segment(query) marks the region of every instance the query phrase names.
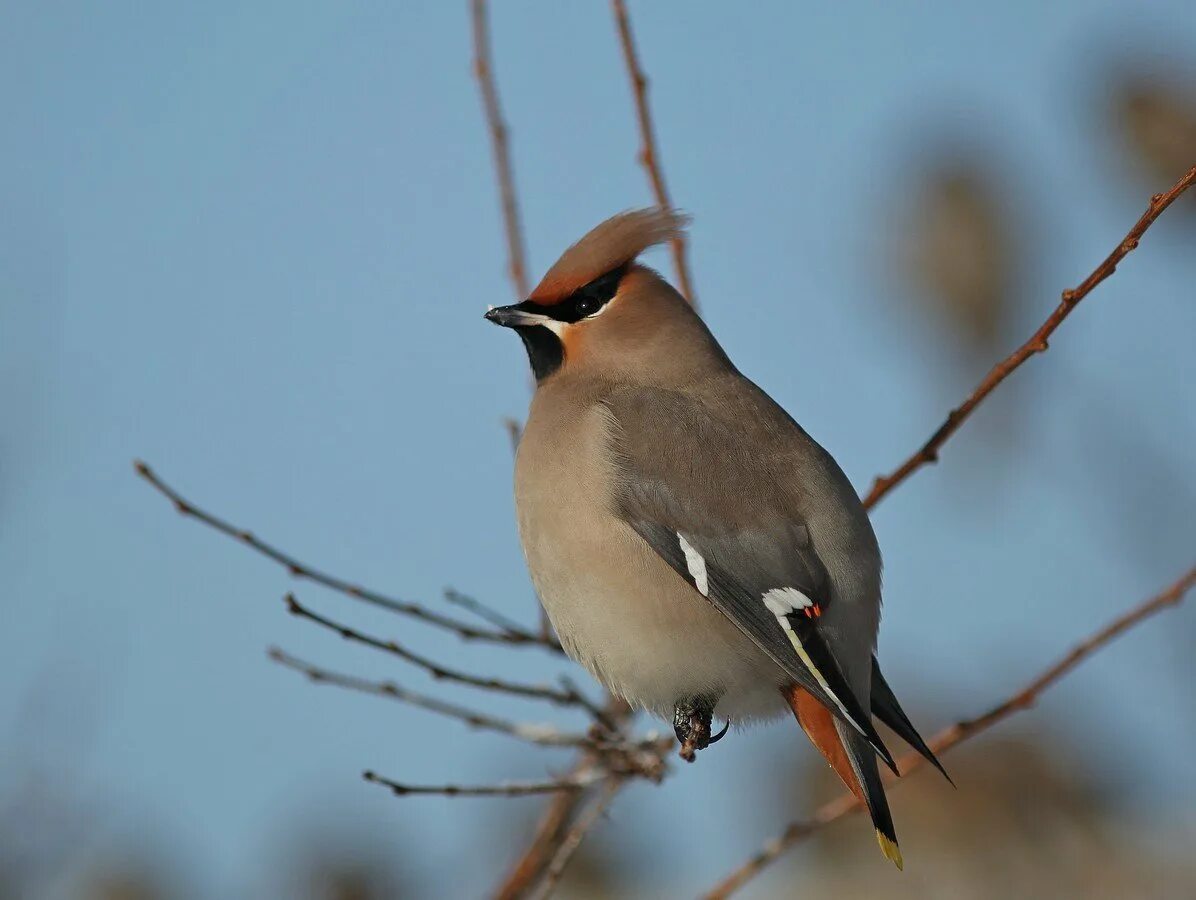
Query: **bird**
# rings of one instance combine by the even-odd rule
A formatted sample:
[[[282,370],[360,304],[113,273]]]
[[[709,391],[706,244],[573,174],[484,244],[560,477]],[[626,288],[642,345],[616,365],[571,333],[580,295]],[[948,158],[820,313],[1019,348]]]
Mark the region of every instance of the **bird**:
[[[637,260],[647,248],[682,237],[689,218],[676,210],[657,207],[621,212],[598,225],[565,251],[522,302],[488,309],[485,319],[516,331],[524,346],[536,385],[516,455],[515,502],[520,539],[534,587],[565,651],[616,696],[672,723],[687,761],[723,737],[729,727],[791,714],[846,786],[868,808],[882,853],[900,869],[903,862],[877,762],[897,769],[873,722],[873,715],[950,778],[908,718],[880,671],[875,655],[881,603],[881,554],[868,515],[842,468],[773,399],[736,368],[700,316],[662,276]],[[727,722],[717,734],[711,731],[714,718]]]

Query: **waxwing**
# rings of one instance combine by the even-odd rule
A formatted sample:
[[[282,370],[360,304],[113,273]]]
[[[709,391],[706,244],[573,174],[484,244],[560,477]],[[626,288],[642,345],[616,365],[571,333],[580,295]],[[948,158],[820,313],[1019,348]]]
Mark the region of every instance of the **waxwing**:
[[[515,494],[520,536],[534,585],[565,650],[613,693],[672,722],[688,758],[724,735],[712,733],[712,717],[739,724],[790,712],[846,785],[868,807],[883,854],[900,867],[901,858],[876,759],[895,769],[893,760],[873,725],[873,715],[943,771],[886,684],[874,656],[881,604],[881,557],[870,521],[847,477],[828,453],[761,389],[738,372],[692,307],[658,274],[635,261],[645,248],[677,237],[687,222],[674,211],[649,209],[622,213],[600,224],[562,255],[524,302],[487,311],[486,319],[516,331],[524,344],[537,384],[516,459]]]

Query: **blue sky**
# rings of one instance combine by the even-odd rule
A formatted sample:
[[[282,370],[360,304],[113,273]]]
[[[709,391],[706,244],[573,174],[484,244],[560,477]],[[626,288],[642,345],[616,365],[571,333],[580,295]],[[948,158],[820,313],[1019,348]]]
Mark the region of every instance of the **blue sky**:
[[[452,867],[475,893],[507,853],[490,832],[504,817],[494,806],[392,798],[358,779],[363,768],[425,782],[539,775],[560,760],[378,701],[311,687],[265,660],[272,643],[334,666],[423,687],[423,678],[284,616],[285,574],[177,516],[131,474],[140,456],[194,499],[328,569],[430,604],[448,584],[522,617],[534,610],[513,523],[509,447],[499,419],[525,411],[528,381],[519,344],[480,319],[487,305],[510,297],[488,145],[472,80],[466,4],[9,4],[0,15],[0,208],[0,609],[0,746],[5,778],[36,771],[95,813],[85,849],[159,843],[177,850],[216,895],[258,877],[285,835],[334,819],[428,873]],[[691,258],[706,317],[732,357],[828,447],[859,487],[912,451],[979,377],[899,302],[885,248],[912,164],[943,133],[993,154],[1009,188],[1008,204],[1037,249],[1017,309],[1017,334],[1029,330],[1119,240],[1157,186],[1131,180],[1093,115],[1103,58],[1191,66],[1196,27],[1184,4],[1066,3],[897,7],[772,3],[732,16],[722,6],[632,4],[672,194],[694,217]],[[1192,564],[1193,509],[1184,506],[1139,548],[1083,458],[1112,456],[1115,476],[1146,464],[1125,433],[1145,442],[1191,485],[1193,334],[1191,227],[1177,211],[1083,308],[928,470],[887,500],[874,517],[887,563],[881,658],[928,730],[1000,697],[1083,633]],[[505,3],[492,15],[495,52],[534,273],[589,227],[617,210],[649,203],[623,67],[606,5]],[[1191,608],[1144,627],[1076,675],[1013,729],[1061,731],[1089,749],[1081,764],[1153,815],[1193,829]],[[737,735],[661,789],[633,789],[616,816],[658,836],[670,872],[706,884],[783,824],[776,809],[756,807],[743,773],[809,752],[791,726]],[[299,584],[300,597],[330,612],[449,655],[464,668],[538,679],[560,668],[555,661],[465,647]],[[510,703],[495,708],[539,718],[555,714]]]

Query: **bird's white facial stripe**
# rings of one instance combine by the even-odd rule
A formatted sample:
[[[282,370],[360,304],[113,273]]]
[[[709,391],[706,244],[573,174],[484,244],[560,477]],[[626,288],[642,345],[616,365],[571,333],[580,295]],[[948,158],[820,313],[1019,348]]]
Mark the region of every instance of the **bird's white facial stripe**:
[[[559,321],[549,316],[538,313],[522,312],[524,318],[522,323],[530,326],[543,326],[552,332],[559,338],[567,324]]]
[[[797,589],[789,587],[771,589],[763,594],[762,598],[765,605],[782,623],[788,629],[788,624],[782,620],[788,615],[814,605],[812,600]]]
[[[705,560],[687,540],[684,536],[678,533],[679,546],[685,557],[687,568],[695,583],[696,587],[703,596],[708,596],[708,581]]]
[[[542,326],[547,328],[560,338],[566,324],[541,313],[534,312],[523,309],[513,308],[511,324],[520,327]],[[495,307],[489,305],[488,310],[493,310]]]

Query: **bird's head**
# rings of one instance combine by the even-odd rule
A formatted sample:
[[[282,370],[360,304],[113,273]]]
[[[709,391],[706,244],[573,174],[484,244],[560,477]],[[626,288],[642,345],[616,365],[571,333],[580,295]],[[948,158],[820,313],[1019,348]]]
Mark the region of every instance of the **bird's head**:
[[[675,211],[654,208],[621,213],[603,222],[563,253],[524,302],[490,309],[484,316],[493,323],[514,329],[524,342],[537,384],[562,372],[632,376],[673,369],[690,357],[705,356],[709,344],[720,357],[721,352],[687,302],[654,271],[635,262],[646,248],[680,237],[688,220]]]

